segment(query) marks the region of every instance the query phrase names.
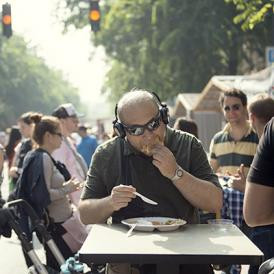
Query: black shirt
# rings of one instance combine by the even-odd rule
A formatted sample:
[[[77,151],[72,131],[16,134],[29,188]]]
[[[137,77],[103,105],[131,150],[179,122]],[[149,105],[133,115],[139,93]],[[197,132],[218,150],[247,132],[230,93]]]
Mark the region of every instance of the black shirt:
[[[274,118],[272,118],[267,124],[264,130],[264,133],[260,140],[259,144],[248,175],[248,181],[267,186],[271,186],[274,187]]]

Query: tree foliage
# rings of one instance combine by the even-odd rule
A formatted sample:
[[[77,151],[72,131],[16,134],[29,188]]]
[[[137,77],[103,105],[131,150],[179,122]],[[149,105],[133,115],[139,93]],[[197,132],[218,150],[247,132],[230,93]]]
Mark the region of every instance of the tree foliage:
[[[254,69],[259,64],[258,58],[254,59],[254,53],[260,57],[264,56],[264,46],[270,41],[269,28],[264,27],[252,32],[242,32],[241,28],[233,23],[233,18],[238,14],[233,4],[228,4],[223,1],[209,0],[197,0],[193,2],[185,0],[106,0],[103,7],[101,29],[97,34],[93,36],[93,40],[96,45],[103,45],[109,59],[110,69],[107,75],[105,86],[105,90],[109,92],[111,99],[116,100],[123,93],[135,87],[156,91],[162,98],[166,99],[181,92],[200,92],[213,74],[235,74]],[[88,13],[88,7],[83,0],[66,0],[67,6],[67,17],[63,18],[66,28],[70,25],[81,27],[88,23],[87,17],[82,18],[79,14]]]
[[[236,7],[239,12],[239,14],[238,15],[234,17],[234,22],[237,23],[242,23],[241,27],[242,25],[243,30],[253,29],[256,25],[264,21],[266,17],[269,17],[273,16],[274,10],[274,0],[247,0],[249,1],[243,0],[226,0],[226,2],[232,2]]]
[[[2,130],[16,122],[17,117],[24,112],[32,110],[41,112],[49,115],[55,107],[60,103],[71,102],[79,106],[80,102],[77,89],[71,86],[71,84],[64,80],[61,72],[51,69],[46,65],[43,59],[38,57],[34,49],[29,49],[25,41],[20,37],[14,35],[8,40],[0,37],[0,117],[0,127]]]

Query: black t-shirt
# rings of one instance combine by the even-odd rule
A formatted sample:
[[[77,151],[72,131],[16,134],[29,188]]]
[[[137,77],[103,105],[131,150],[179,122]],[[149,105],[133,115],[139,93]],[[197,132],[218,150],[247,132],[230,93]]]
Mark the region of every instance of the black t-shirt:
[[[248,175],[248,181],[256,183],[262,185],[274,187],[274,116],[268,123],[264,129],[264,133],[260,140],[258,147],[250,169]]]

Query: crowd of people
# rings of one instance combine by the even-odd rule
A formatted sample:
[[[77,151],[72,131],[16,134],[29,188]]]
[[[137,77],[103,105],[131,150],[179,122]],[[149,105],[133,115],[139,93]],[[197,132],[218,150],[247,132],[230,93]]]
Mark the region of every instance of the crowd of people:
[[[243,217],[237,225],[263,252],[266,259],[274,257],[274,243],[270,241],[273,237],[274,220],[273,199],[274,194],[273,153],[273,143],[274,101],[268,94],[261,94],[248,103],[246,94],[240,90],[232,89],[221,94],[219,100],[226,124],[222,130],[214,135],[211,141],[209,155],[205,151],[198,135],[198,127],[194,120],[181,117],[177,119],[173,128],[169,127],[169,113],[167,105],[160,100],[157,94],[142,90],[135,90],[125,93],[118,102],[115,109],[115,118],[113,122],[113,137],[99,145],[100,141],[88,134],[88,126],[79,123],[80,115],[70,103],[60,105],[48,116],[32,112],[24,113],[18,120],[18,127],[12,127],[7,147],[0,146],[0,172],[3,166],[4,154],[8,161],[11,191],[10,199],[23,198],[31,204],[39,216],[44,221],[65,258],[73,255],[80,247],[88,233],[87,225],[107,222],[118,223],[123,219],[136,217],[165,216],[183,219],[192,224],[198,224],[205,211],[219,217],[225,205],[226,191],[219,178],[229,178],[228,193],[235,190],[242,198],[243,206],[240,210]],[[155,265],[132,265],[126,263],[106,264],[106,274],[118,273],[123,274],[136,273],[153,274],[156,270]],[[180,265],[180,273],[213,273],[212,265],[189,265]],[[145,204],[133,193],[137,190],[160,202],[157,207]],[[19,211],[22,228],[31,239],[31,230],[26,213]],[[50,251],[45,247],[47,262],[53,269],[58,269],[58,265]],[[223,269],[224,273],[240,273],[240,268],[236,266],[228,266]],[[250,266],[249,274],[258,273],[258,266]],[[77,145],[73,136],[74,131],[79,133],[80,141]],[[77,226],[79,232],[77,236],[71,231],[72,226]],[[26,262],[29,267],[32,263],[25,253]],[[2,216],[0,228],[7,220]]]
[[[83,243],[88,233],[88,228],[81,223],[77,208],[90,160],[97,146],[97,141],[95,137],[87,134],[81,136],[82,127],[79,123],[79,115],[72,104],[68,103],[59,106],[53,111],[51,116],[47,116],[36,112],[30,112],[24,113],[18,118],[17,125],[11,128],[7,144],[1,145],[0,161],[1,181],[2,181],[2,171],[5,158],[7,162],[9,181],[9,201],[20,198],[26,200],[35,210],[39,218],[43,220],[54,240],[66,260],[77,252]],[[17,212],[21,228],[27,237],[28,242],[32,240],[32,227],[29,221],[29,217],[24,210],[19,208]],[[47,265],[53,269],[59,270],[59,264],[45,244],[46,261]],[[93,140],[92,146],[89,148],[90,143],[85,144],[87,149],[82,157],[83,150],[79,149],[88,137]],[[31,267],[33,264],[27,253],[23,250],[24,255],[27,267]],[[72,133],[79,133],[79,145],[72,137]]]

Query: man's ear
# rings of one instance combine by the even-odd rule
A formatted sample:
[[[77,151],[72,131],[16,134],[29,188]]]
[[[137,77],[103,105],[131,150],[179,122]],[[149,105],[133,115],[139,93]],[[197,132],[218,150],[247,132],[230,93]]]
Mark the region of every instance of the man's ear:
[[[254,114],[253,113],[249,113],[249,120],[253,123],[254,123],[256,118]]]

